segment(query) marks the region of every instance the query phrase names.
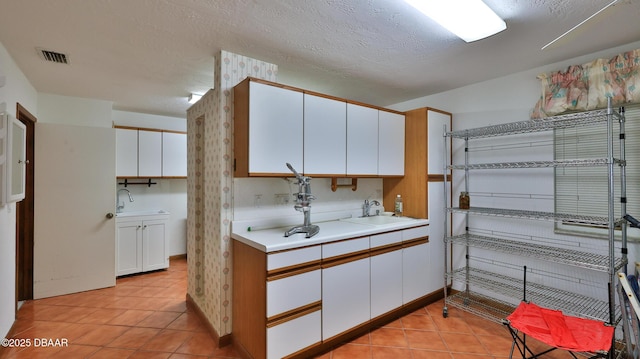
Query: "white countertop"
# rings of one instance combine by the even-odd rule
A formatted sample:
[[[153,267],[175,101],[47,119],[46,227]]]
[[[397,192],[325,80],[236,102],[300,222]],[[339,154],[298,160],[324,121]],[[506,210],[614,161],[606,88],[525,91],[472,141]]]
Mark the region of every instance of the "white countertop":
[[[135,220],[140,218],[149,219],[164,219],[170,217],[170,212],[163,210],[145,210],[143,211],[132,211],[116,213],[116,220],[120,221],[131,220]]]
[[[320,244],[344,239],[364,236],[391,231],[427,225],[430,223],[427,219],[407,219],[400,222],[378,225],[347,222],[348,219],[311,223],[320,227],[319,233],[310,238],[306,238],[304,233],[295,234],[288,237],[284,237],[284,232],[293,226],[254,230],[246,226],[246,221],[236,221],[232,222],[232,238],[253,247],[266,253],[312,245]]]

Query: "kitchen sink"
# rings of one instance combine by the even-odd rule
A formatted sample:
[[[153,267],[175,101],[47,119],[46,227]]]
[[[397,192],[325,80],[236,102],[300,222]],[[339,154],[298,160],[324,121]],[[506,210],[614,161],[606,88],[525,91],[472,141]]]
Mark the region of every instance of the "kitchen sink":
[[[341,219],[341,221],[360,224],[379,225],[385,225],[397,223],[411,221],[415,219],[408,217],[402,217],[388,216],[376,215],[378,216],[361,217],[357,217],[347,218]]]

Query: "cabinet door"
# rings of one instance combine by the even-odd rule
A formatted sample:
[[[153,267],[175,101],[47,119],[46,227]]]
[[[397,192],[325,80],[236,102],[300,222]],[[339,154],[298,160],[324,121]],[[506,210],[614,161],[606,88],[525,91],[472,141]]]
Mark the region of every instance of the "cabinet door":
[[[143,177],[162,177],[162,132],[156,131],[152,131],[138,130],[138,176]]]
[[[305,94],[304,99],[304,171],[305,175],[324,174],[346,175],[346,102]]]
[[[402,250],[398,250],[370,257],[371,263],[371,318],[375,318],[402,306],[403,302],[402,294],[403,288],[403,283],[402,279],[403,271],[403,267],[402,263],[403,259]]]
[[[347,104],[347,175],[377,175],[378,171],[378,110],[372,108],[351,104]]]
[[[169,265],[168,246],[166,234],[166,221],[162,220],[149,220],[142,223],[143,241],[142,239],[143,247],[143,271],[148,271],[167,268]]]
[[[276,280],[271,280],[267,282],[267,318],[308,305],[321,300],[321,271],[318,269],[313,271]]]
[[[162,175],[165,177],[187,177],[187,135],[183,133],[162,132]]]
[[[138,131],[134,129],[126,129],[116,128],[116,176],[121,177],[134,177],[138,176]]]
[[[321,310],[316,311],[272,327],[267,328],[267,359],[279,359],[317,343],[321,342],[321,329],[322,325]]]
[[[370,258],[366,258],[327,268],[322,270],[322,326],[323,340],[326,340],[354,327],[370,320]]]
[[[429,242],[404,248],[403,249],[403,304],[406,304],[429,293],[428,288],[428,282],[427,277],[430,271],[429,260]]]
[[[448,245],[449,249],[447,253],[452,253],[450,244],[445,244],[443,239],[445,234],[444,220],[446,215],[450,215],[445,210],[443,190],[443,182],[428,182],[428,195],[429,201],[428,205],[430,224],[429,226],[430,230],[429,236],[433,239],[429,244],[429,269],[428,274],[425,278],[428,293],[444,288],[445,259],[444,254],[444,246]],[[446,182],[449,188],[447,193],[450,193],[450,182]],[[450,196],[447,201],[450,207]]]
[[[377,317],[401,306],[402,306],[402,231],[395,231],[370,236],[371,264],[371,318]]]
[[[378,127],[379,135],[378,158],[378,175],[396,175],[400,176],[404,175],[404,169],[405,163],[404,159],[405,145],[405,120],[404,115],[383,111],[379,111]]]
[[[292,175],[285,163],[290,163],[298,172],[302,171],[303,165],[303,93],[251,81],[250,85],[249,108],[249,174],[283,174]]]
[[[116,245],[116,275],[119,276],[142,272],[142,221],[130,221],[128,222],[122,222],[117,224]]]

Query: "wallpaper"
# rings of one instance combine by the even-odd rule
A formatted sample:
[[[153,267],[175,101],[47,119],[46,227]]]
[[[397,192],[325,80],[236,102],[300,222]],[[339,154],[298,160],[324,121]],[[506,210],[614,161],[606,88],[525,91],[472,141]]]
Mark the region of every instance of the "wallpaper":
[[[219,336],[230,334],[232,329],[231,306],[232,291],[231,286],[231,259],[230,248],[231,223],[233,216],[233,87],[248,76],[276,82],[278,66],[221,50],[215,60],[214,82],[215,88],[206,93],[200,101],[192,106],[187,112],[188,152],[188,183],[187,244],[188,266],[188,293],[204,313]]]

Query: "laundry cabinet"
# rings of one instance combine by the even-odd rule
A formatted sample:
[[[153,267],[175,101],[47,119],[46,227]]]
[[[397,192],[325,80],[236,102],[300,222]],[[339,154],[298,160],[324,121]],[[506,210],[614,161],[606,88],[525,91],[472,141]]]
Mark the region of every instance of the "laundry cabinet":
[[[139,212],[119,213],[116,217],[116,276],[125,275],[169,268],[169,252],[168,248],[167,225],[170,214],[165,211],[150,211],[145,213]]]

